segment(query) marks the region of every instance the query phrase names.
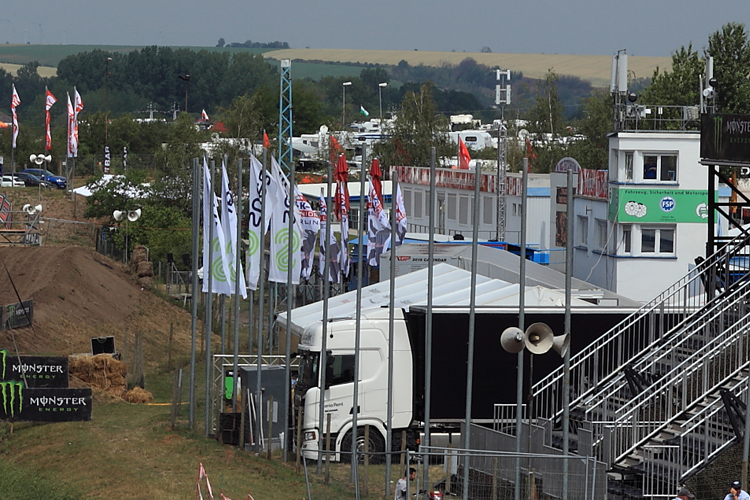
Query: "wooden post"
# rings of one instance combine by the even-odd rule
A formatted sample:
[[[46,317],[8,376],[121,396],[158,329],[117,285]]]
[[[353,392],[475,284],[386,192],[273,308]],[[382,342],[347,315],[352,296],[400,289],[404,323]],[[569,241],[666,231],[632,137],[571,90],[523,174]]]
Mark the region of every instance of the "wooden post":
[[[173,337],[173,323],[170,323],[169,341],[168,348],[168,367],[167,365],[168,370],[171,370],[172,366],[172,359]]]
[[[273,410],[273,406],[274,400],[273,395],[270,395],[267,402],[268,406],[267,416],[268,428],[268,433],[266,438],[267,444],[267,459],[271,460],[272,454],[272,438]]]
[[[179,371],[175,371],[173,375],[173,391],[171,409],[171,430],[174,430],[177,413],[178,397],[178,381],[179,383],[178,375]]]
[[[300,466],[302,458],[302,441],[301,443],[302,435],[302,414],[303,408],[301,404],[298,409],[297,416],[297,447],[296,466],[296,470],[298,474],[300,471]]]
[[[368,476],[369,454],[369,447],[370,425],[366,423],[364,433],[364,453],[363,476],[363,490],[365,495],[368,495]]]
[[[331,438],[330,434],[331,422],[331,415],[330,413],[326,415],[326,443],[325,448],[326,452],[325,465],[325,484],[329,484],[330,474],[330,452]]]

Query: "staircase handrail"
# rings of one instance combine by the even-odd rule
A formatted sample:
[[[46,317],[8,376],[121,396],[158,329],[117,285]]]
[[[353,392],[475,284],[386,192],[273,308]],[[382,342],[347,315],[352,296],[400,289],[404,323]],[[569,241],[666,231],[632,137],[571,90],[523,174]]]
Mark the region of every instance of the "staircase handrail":
[[[624,319],[599,338],[571,357],[570,368],[571,406],[577,404],[585,397],[590,395],[600,384],[611,380],[624,365],[626,361],[632,359],[647,350],[654,338],[640,338],[645,330],[649,330],[648,337],[654,336],[654,324],[650,326],[645,319],[657,312],[662,313],[668,310],[674,313],[681,312],[687,317],[705,304],[701,300],[703,294],[690,295],[690,290],[697,286],[716,283],[717,270],[724,270],[724,283],[729,283],[730,260],[750,245],[750,234],[743,233],[721,247],[667,289]],[[533,405],[536,414],[547,418],[558,419],[562,413],[561,401],[563,374],[563,368],[560,367],[532,386]],[[596,377],[603,373],[601,380],[588,380],[589,373]],[[600,354],[604,361],[600,361]]]

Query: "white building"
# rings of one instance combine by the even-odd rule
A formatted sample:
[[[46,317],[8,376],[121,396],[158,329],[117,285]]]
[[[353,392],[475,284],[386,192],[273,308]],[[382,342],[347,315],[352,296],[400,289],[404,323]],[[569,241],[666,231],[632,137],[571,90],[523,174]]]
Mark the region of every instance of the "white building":
[[[609,166],[605,190],[602,185],[602,173],[581,170],[574,205],[574,276],[637,300],[648,301],[677,281],[692,268],[696,257],[705,255],[707,237],[708,199],[706,168],[700,165],[700,134],[696,132],[654,132],[620,131],[610,135]]]

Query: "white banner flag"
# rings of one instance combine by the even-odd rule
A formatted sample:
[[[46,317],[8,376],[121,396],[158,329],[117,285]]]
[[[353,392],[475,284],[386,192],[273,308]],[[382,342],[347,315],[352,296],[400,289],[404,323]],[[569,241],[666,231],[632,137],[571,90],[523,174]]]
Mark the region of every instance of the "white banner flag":
[[[325,239],[327,219],[327,204],[321,188],[321,194],[319,199],[320,211],[320,228],[319,251],[319,275],[323,278],[325,270],[325,262],[326,246]],[[338,264],[338,245],[333,231],[331,230],[329,238],[330,253],[329,258],[329,281],[335,283],[339,283],[340,272],[340,268]]]
[[[378,196],[371,180],[369,183],[368,208],[368,223],[367,260],[369,266],[378,267],[380,255],[389,248],[391,232],[388,218],[382,205],[382,201]]]
[[[67,157],[73,157],[73,148],[74,126],[74,122],[75,114],[73,106],[71,102],[70,96],[68,92],[67,97],[68,128],[67,147]]]
[[[317,235],[320,230],[320,220],[317,214],[307,200],[295,186],[296,207],[297,211],[300,215],[300,224],[302,231],[301,266],[301,277],[306,280],[309,280],[311,273],[312,261],[314,257],[315,244]]]
[[[244,300],[247,298],[247,290],[245,285],[244,274],[241,263],[239,271],[235,270],[236,264],[237,234],[237,218],[233,195],[229,188],[229,184],[226,166],[222,160],[222,215],[221,219],[224,232],[225,242],[226,247],[225,254],[228,260],[228,266],[230,270],[230,285],[234,294],[237,290],[237,277],[239,277],[239,286],[240,294]]]
[[[345,182],[338,181],[337,184],[337,189],[339,193],[340,213],[340,236],[339,259],[339,264],[342,272],[345,277],[349,277],[349,272],[348,237],[349,228],[348,213],[346,202],[348,198],[348,188]]]
[[[271,221],[270,257],[269,281],[287,283],[287,275],[290,264],[292,268],[292,284],[300,284],[301,262],[299,251],[301,247],[301,234],[299,213],[295,217],[296,205],[289,202],[289,183],[273,156],[272,163],[271,181],[268,200],[273,208]],[[289,217],[294,217],[294,228],[290,237],[289,233]],[[292,244],[292,263],[289,262],[289,244]]]
[[[204,172],[203,211],[204,222],[203,227],[204,234],[203,255],[203,285],[202,289],[204,293],[208,292],[208,282],[210,274],[212,283],[211,292],[231,295],[232,291],[228,278],[230,271],[224,254],[226,247],[224,235],[218,215],[218,203],[213,191],[208,167],[205,157],[203,168]],[[212,249],[212,261],[209,265],[209,243]],[[209,242],[211,227],[213,223],[213,240]]]
[[[407,215],[405,211],[405,207],[400,184],[397,185],[396,200],[396,240],[395,245],[400,246],[403,242],[406,236],[407,230]]]
[[[72,149],[72,153],[74,157],[77,157],[79,140],[78,114],[83,110],[84,106],[82,99],[76,88],[74,86],[74,100],[73,104],[74,108],[73,127],[72,140],[71,139]]]
[[[11,101],[12,121],[12,148],[16,148],[17,138],[19,129],[18,124],[18,119],[16,109],[17,106],[21,104],[21,101],[17,92],[14,85],[12,85],[12,97]]]
[[[252,153],[250,159],[249,207],[248,224],[249,229],[248,234],[249,247],[246,254],[247,260],[247,281],[249,288],[256,291],[260,274],[260,240],[267,233],[272,210],[266,202],[265,217],[265,223],[261,225],[263,182],[266,181],[266,200],[268,200],[269,188],[271,180],[262,165]]]

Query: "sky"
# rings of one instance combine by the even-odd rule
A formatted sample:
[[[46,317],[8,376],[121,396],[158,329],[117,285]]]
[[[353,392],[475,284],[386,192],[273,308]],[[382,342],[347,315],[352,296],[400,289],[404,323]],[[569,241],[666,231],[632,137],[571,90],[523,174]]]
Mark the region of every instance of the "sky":
[[[208,46],[214,46],[220,37],[229,42],[260,41],[286,41],[293,48],[315,48],[479,52],[484,46],[496,53],[530,53],[611,55],[622,49],[635,56],[667,56],[685,44],[700,49],[707,44],[708,36],[730,21],[744,23],[750,32],[750,0],[722,0],[718,2],[691,0],[634,0],[617,2],[610,0],[533,0],[508,2],[504,0],[381,0],[364,2],[360,0],[92,0],[5,0],[0,15],[0,42],[58,44]]]

